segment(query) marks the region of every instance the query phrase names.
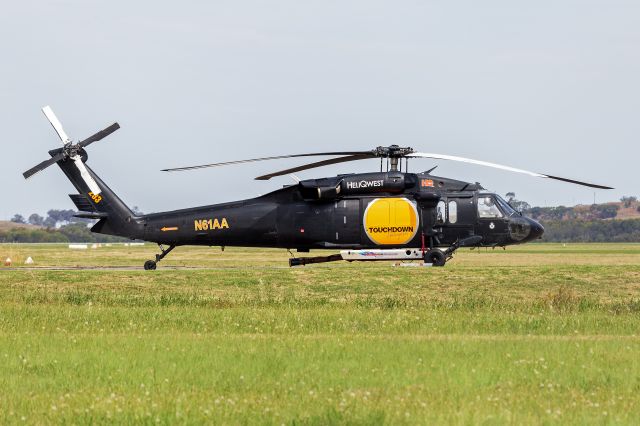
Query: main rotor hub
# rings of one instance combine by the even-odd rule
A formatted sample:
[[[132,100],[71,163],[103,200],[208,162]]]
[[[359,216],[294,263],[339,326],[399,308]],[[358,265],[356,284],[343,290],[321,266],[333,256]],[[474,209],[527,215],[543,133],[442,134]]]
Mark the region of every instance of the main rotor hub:
[[[387,147],[380,146],[374,149],[373,152],[377,157],[388,158],[401,158],[405,156],[414,152],[413,148],[409,147],[401,147],[395,144]]]
[[[372,151],[375,156],[382,158],[388,158],[389,160],[388,166],[390,166],[389,171],[398,171],[399,159],[404,158],[409,154],[413,153],[415,151],[410,147],[401,147],[395,144],[387,147],[380,146]]]

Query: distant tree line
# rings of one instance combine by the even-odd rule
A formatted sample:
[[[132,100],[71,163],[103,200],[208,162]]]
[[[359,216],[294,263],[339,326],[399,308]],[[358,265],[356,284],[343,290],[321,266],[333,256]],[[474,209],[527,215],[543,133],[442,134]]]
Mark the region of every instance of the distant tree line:
[[[88,224],[93,222],[92,220],[74,217],[78,212],[74,210],[68,209],[64,210],[52,209],[47,212],[47,216],[43,217],[36,213],[31,214],[27,219],[20,214],[16,214],[11,218],[11,222],[22,224],[29,224],[42,227],[50,228],[54,228],[74,223],[81,223]],[[142,213],[136,205],[131,210],[137,215],[141,215]]]
[[[514,191],[506,194],[507,202],[516,210],[534,219],[541,221],[568,220],[587,220],[610,219],[616,218],[621,207],[628,208],[635,207],[636,211],[640,212],[640,204],[637,197],[633,196],[623,196],[620,201],[622,203],[615,203],[595,204],[588,206],[582,205],[571,207],[560,206],[550,207],[533,207],[528,203],[524,201],[516,199]]]
[[[595,204],[588,206],[567,207],[563,206],[551,207],[531,207],[527,202],[516,200],[515,193],[511,192],[506,194],[507,201],[517,210],[528,216],[541,222],[545,228],[545,232],[541,241],[558,242],[640,242],[640,219],[615,219],[621,207],[626,208],[634,208],[640,213],[640,205],[636,196],[623,196],[620,200],[621,204]]]
[[[613,204],[594,204],[587,208],[567,207],[563,206],[553,207],[532,207],[523,211],[524,214],[538,220],[574,220],[578,219],[583,220],[612,219],[616,217],[619,209],[619,205]]]
[[[640,242],[640,219],[628,219],[626,220],[595,220],[591,221],[579,220],[546,220],[541,222],[545,228],[545,232],[541,241],[554,242]]]
[[[26,224],[50,228],[54,228],[60,225],[65,225],[71,223],[78,223],[82,222],[87,223],[87,220],[74,217],[77,212],[73,210],[60,210],[52,209],[47,212],[46,218],[36,213],[31,214],[26,220],[21,214],[14,215],[10,220],[15,223]]]
[[[33,213],[26,220],[23,215],[17,214],[10,220],[15,223],[33,225],[36,227],[18,227],[10,229],[6,231],[0,231],[0,242],[30,243],[49,242],[97,242],[103,243],[110,242],[121,242],[128,241],[128,239],[100,234],[92,233],[89,227],[96,221],[74,217],[77,211],[71,210],[62,210],[52,209],[47,212],[47,216],[43,217],[37,213]],[[134,207],[136,214],[141,214],[138,209]]]
[[[93,243],[124,242],[129,240],[124,238],[92,233],[85,223],[71,223],[57,228],[15,228],[5,231],[0,231],[0,243],[51,243],[84,242]]]
[[[638,202],[638,198],[634,196],[623,196],[620,201],[622,202],[624,207],[627,208],[631,207],[632,205],[637,203]],[[638,211],[640,211],[640,204],[637,208]]]

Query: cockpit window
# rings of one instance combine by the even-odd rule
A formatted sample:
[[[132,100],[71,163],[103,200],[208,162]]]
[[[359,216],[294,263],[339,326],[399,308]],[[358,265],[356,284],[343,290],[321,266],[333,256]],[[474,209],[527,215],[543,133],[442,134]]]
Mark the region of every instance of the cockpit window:
[[[497,195],[495,195],[495,199],[496,199],[502,211],[509,217],[517,213],[509,203],[504,200],[504,199]]]
[[[478,209],[478,213],[480,218],[499,218],[504,216],[497,206],[493,197],[485,195],[480,195],[478,198],[478,204],[477,202]]]

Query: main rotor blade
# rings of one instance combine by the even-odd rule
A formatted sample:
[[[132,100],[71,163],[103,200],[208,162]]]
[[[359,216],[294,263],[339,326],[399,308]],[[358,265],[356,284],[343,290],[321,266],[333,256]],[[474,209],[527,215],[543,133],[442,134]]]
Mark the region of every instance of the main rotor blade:
[[[64,145],[72,141],[71,140],[64,130],[60,122],[48,104],[47,106],[43,107],[42,110],[44,114],[53,127],[56,132]]]
[[[40,171],[45,169],[58,161],[64,159],[65,155],[62,151],[61,153],[57,154],[49,159],[42,162],[30,169],[23,173],[24,179],[28,179]]]
[[[119,129],[120,126],[117,122],[104,129],[100,131],[80,142],[77,145],[84,148],[92,143],[100,140],[104,138]]]
[[[609,190],[614,189],[613,187],[605,186],[596,184],[588,183],[571,179],[560,177],[549,175],[545,175],[546,178],[575,184],[594,188],[599,189],[605,189]]]
[[[321,161],[295,167],[261,176],[255,178],[255,180],[268,180],[273,177],[294,173],[300,171],[324,166],[334,164],[366,159],[373,158],[371,153],[364,154],[360,153],[358,154],[350,155],[342,157],[331,159]]]
[[[299,154],[276,156],[241,160],[231,161],[193,166],[174,168],[162,169],[161,171],[171,172],[174,171],[183,171],[214,167],[224,166],[269,160],[292,158],[300,157],[315,156],[347,155],[360,155],[375,156],[371,151],[356,151],[354,152],[335,152],[313,153]]]
[[[612,187],[589,183],[555,176],[533,172],[508,166],[477,160],[461,157],[439,154],[415,152],[407,155],[409,158],[413,157],[437,159],[455,161],[479,165],[524,174],[535,177],[548,178],[580,185],[600,189],[613,189]]]

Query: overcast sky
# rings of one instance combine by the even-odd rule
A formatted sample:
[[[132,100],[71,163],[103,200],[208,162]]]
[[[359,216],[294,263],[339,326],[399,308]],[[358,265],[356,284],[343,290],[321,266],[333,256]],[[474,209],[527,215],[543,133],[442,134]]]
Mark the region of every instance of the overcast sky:
[[[253,197],[292,182],[287,176],[264,182],[252,180],[257,175],[301,163],[298,159],[171,174],[159,171],[163,168],[252,157],[322,150],[355,150],[396,143],[424,151],[464,156],[616,187],[614,191],[597,191],[596,201],[616,200],[625,194],[640,195],[637,183],[640,124],[640,3],[636,1],[385,1],[151,1],[24,0],[6,3],[0,15],[0,122],[2,130],[0,218],[74,206],[66,195],[74,189],[55,165],[25,182],[20,173],[48,157],[48,150],[59,146],[59,140],[39,109],[50,103],[71,138],[81,139],[117,120],[123,128],[89,149],[89,164],[128,204],[149,212]],[[534,205],[592,203],[593,189],[445,161],[413,160],[410,168],[424,170],[438,164],[437,174],[472,181],[503,194],[511,190]],[[376,170],[379,163],[370,160],[299,173],[302,178]]]

